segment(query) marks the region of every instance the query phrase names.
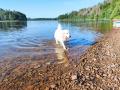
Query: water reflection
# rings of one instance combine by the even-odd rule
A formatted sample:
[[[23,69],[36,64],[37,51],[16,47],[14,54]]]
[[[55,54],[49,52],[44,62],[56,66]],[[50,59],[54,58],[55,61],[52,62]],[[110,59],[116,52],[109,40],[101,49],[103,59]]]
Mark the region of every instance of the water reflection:
[[[67,24],[69,25],[66,27],[72,26],[79,27],[81,29],[85,29],[86,28],[87,29],[96,31],[104,34],[105,33],[110,32],[108,31],[112,30],[112,21],[108,20],[103,20],[105,21],[100,20],[102,21],[87,21],[83,22],[77,21],[79,22],[73,21],[68,22],[62,21],[60,21],[60,23]]]
[[[69,64],[69,61],[67,52],[62,49],[63,48],[57,47],[56,46],[55,51],[58,61],[58,64],[64,64],[66,68]]]
[[[16,30],[27,27],[27,22],[26,21],[22,21],[20,22],[0,22],[0,30],[7,30],[16,29]]]

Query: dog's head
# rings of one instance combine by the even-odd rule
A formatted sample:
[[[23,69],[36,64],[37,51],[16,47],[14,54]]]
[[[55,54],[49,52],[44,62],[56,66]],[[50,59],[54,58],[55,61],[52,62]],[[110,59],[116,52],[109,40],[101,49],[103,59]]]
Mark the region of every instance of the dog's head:
[[[70,30],[63,30],[64,38],[66,40],[70,38],[71,37],[69,31]]]

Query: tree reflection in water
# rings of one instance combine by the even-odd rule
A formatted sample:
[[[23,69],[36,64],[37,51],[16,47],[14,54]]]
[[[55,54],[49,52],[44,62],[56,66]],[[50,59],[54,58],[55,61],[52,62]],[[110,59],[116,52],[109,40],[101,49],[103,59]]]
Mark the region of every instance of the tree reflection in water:
[[[15,21],[17,22],[0,22],[0,30],[4,31],[2,30],[4,30],[8,31],[12,29],[13,30],[17,30],[27,27],[27,21],[17,21],[19,22]]]

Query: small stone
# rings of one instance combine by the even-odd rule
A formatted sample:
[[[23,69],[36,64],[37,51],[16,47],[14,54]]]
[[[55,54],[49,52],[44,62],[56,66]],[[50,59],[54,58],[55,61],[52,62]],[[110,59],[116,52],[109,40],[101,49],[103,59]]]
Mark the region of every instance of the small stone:
[[[105,77],[107,77],[107,75],[105,74],[102,75]]]
[[[74,67],[77,67],[77,65],[74,65]]]
[[[40,67],[40,65],[37,65],[34,67],[35,69]]]
[[[85,69],[89,71],[90,69],[88,65]]]
[[[77,79],[77,75],[73,75],[71,76],[72,80],[76,80]]]
[[[50,86],[51,88],[55,88],[56,85],[54,84]]]
[[[47,88],[46,86],[45,90],[49,90],[48,86]]]
[[[100,90],[103,90],[101,87]]]
[[[45,63],[48,65],[49,65],[52,63],[50,62]]]
[[[97,74],[96,77],[99,78],[101,77]]]
[[[94,61],[96,61],[96,58],[93,58]]]

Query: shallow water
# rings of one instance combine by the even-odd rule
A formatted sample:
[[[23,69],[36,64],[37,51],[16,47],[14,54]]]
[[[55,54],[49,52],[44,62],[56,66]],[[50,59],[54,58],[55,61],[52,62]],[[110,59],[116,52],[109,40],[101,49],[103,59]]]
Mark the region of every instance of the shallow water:
[[[45,55],[53,53],[59,53],[59,49],[58,52],[56,51],[58,48],[54,41],[54,33],[58,25],[58,21],[29,21],[27,22],[8,22],[0,23],[0,59],[8,57],[13,57],[29,55],[29,56],[34,55]],[[90,23],[80,22],[60,22],[64,30],[65,29],[69,29],[70,31],[71,36],[72,36],[69,41],[66,42],[66,46],[69,48],[69,52],[72,52],[72,54],[76,54],[83,53],[87,48],[95,43],[97,39],[98,39],[105,33],[110,31],[111,29],[111,24],[107,22],[101,22],[96,24],[89,22]]]

